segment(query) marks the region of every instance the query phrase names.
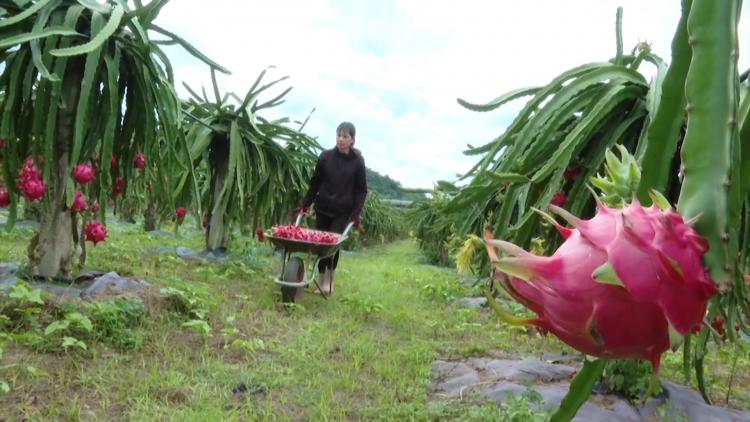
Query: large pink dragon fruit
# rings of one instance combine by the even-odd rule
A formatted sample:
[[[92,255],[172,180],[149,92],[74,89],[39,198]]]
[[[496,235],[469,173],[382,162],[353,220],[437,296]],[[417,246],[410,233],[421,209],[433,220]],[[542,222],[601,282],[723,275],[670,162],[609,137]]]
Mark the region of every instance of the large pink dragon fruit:
[[[718,290],[703,267],[700,256],[708,250],[708,243],[673,208],[661,211],[657,205],[644,209],[635,198],[631,205],[616,209],[606,207],[597,198],[598,214],[590,220],[582,220],[553,205],[549,208],[565,219],[574,229],[562,227],[551,216],[536,210],[558,229],[565,241],[550,257],[536,256],[510,243],[491,239],[491,232],[485,229],[485,242],[489,256],[495,267],[495,275],[503,288],[516,300],[537,314],[534,318],[522,319],[509,315],[491,299],[490,304],[506,322],[516,325],[528,325],[553,334],[569,346],[588,355],[605,359],[635,358],[649,360],[654,368],[652,381],[646,396],[658,385],[658,373],[661,355],[670,348],[676,349],[690,330],[703,325],[708,301]],[[508,257],[498,258],[495,248],[507,253]]]
[[[71,173],[74,180],[78,183],[85,185],[93,181],[95,177],[94,171],[92,167],[87,164],[83,163],[75,166]]]
[[[95,246],[106,239],[107,232],[105,227],[100,222],[96,221],[92,221],[85,226],[84,229],[85,240],[92,242]]]

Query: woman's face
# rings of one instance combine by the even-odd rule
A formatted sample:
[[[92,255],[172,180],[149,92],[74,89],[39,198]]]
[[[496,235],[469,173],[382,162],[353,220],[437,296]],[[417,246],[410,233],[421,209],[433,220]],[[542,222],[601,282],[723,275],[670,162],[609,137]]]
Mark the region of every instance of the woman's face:
[[[339,150],[344,151],[348,151],[351,147],[353,143],[353,139],[348,132],[344,131],[337,132],[336,143]]]

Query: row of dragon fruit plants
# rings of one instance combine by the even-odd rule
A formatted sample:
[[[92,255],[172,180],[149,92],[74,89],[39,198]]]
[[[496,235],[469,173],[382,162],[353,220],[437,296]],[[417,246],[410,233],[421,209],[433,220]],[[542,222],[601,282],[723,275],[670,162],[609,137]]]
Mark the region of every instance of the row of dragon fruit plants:
[[[711,0],[682,0],[682,14],[672,42],[672,56],[669,64],[652,52],[648,44],[640,43],[627,55],[622,46],[622,8],[616,14],[616,56],[606,61],[583,64],[560,74],[545,86],[522,88],[507,93],[484,105],[457,100],[463,107],[476,112],[490,112],[513,100],[525,99],[525,105],[501,136],[482,146],[470,146],[464,154],[479,157],[475,166],[461,178],[466,184],[438,181],[432,201],[416,205],[409,216],[418,241],[425,249],[441,247],[461,271],[472,271],[488,280],[487,302],[507,324],[537,327],[540,332],[553,334],[569,346],[588,355],[583,368],[572,381],[570,392],[552,420],[569,421],[590,394],[594,381],[620,378],[619,386],[649,385],[645,397],[659,389],[658,374],[662,353],[683,346],[685,378],[693,367],[701,395],[708,401],[703,374],[707,344],[750,334],[746,271],[750,247],[750,194],[750,88],[737,67],[739,0],[728,0],[719,7]],[[497,296],[514,299],[530,311],[529,319],[511,315],[496,303]],[[656,67],[656,74],[649,82],[639,70],[645,66]]]
[[[106,240],[106,209],[112,209],[123,218],[133,221],[136,215],[143,215],[145,231],[157,229],[164,221],[174,221],[178,227],[191,217],[205,230],[205,245],[210,250],[228,246],[232,225],[237,223],[250,234],[290,220],[289,211],[297,207],[306,190],[321,144],[303,132],[306,122],[282,118],[270,121],[260,115],[285,102],[291,86],[271,95],[269,89],[286,80],[287,76],[266,83],[264,70],[244,96],[220,92],[215,73],[231,74],[177,35],[153,23],[166,1],[130,4],[118,1],[69,3],[34,0],[1,10],[0,31],[7,30],[11,35],[0,40],[0,62],[5,67],[0,77],[0,155],[0,207],[9,209],[7,229],[12,229],[22,208],[25,216],[42,222],[29,253],[30,273],[46,276],[71,275],[75,238],[80,248]],[[201,95],[185,84],[189,98],[179,98],[169,58],[161,47],[177,44],[210,68],[212,99],[203,87]],[[372,195],[365,207],[367,233],[357,233],[357,242],[390,241],[401,232],[399,220]],[[59,244],[71,244],[71,248],[57,248]]]

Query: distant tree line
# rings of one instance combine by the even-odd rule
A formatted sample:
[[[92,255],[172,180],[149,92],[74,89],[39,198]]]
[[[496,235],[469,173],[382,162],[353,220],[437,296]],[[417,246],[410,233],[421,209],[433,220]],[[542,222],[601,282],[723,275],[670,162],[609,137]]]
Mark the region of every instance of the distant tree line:
[[[419,193],[407,192],[402,191],[404,188],[400,182],[394,180],[387,175],[383,175],[376,171],[368,167],[366,170],[368,186],[369,189],[378,193],[387,199],[404,200],[413,200],[424,199],[424,195]]]

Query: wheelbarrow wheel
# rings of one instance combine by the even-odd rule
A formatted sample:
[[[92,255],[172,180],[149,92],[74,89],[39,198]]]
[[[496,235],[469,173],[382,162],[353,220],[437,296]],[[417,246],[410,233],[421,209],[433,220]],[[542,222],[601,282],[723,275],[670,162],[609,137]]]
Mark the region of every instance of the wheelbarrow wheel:
[[[305,269],[304,263],[301,258],[297,257],[290,258],[285,267],[282,281],[294,283],[300,283],[304,281]],[[285,286],[281,286],[282,298],[282,303],[295,303],[297,299],[299,299],[302,293],[302,288],[298,288]]]

